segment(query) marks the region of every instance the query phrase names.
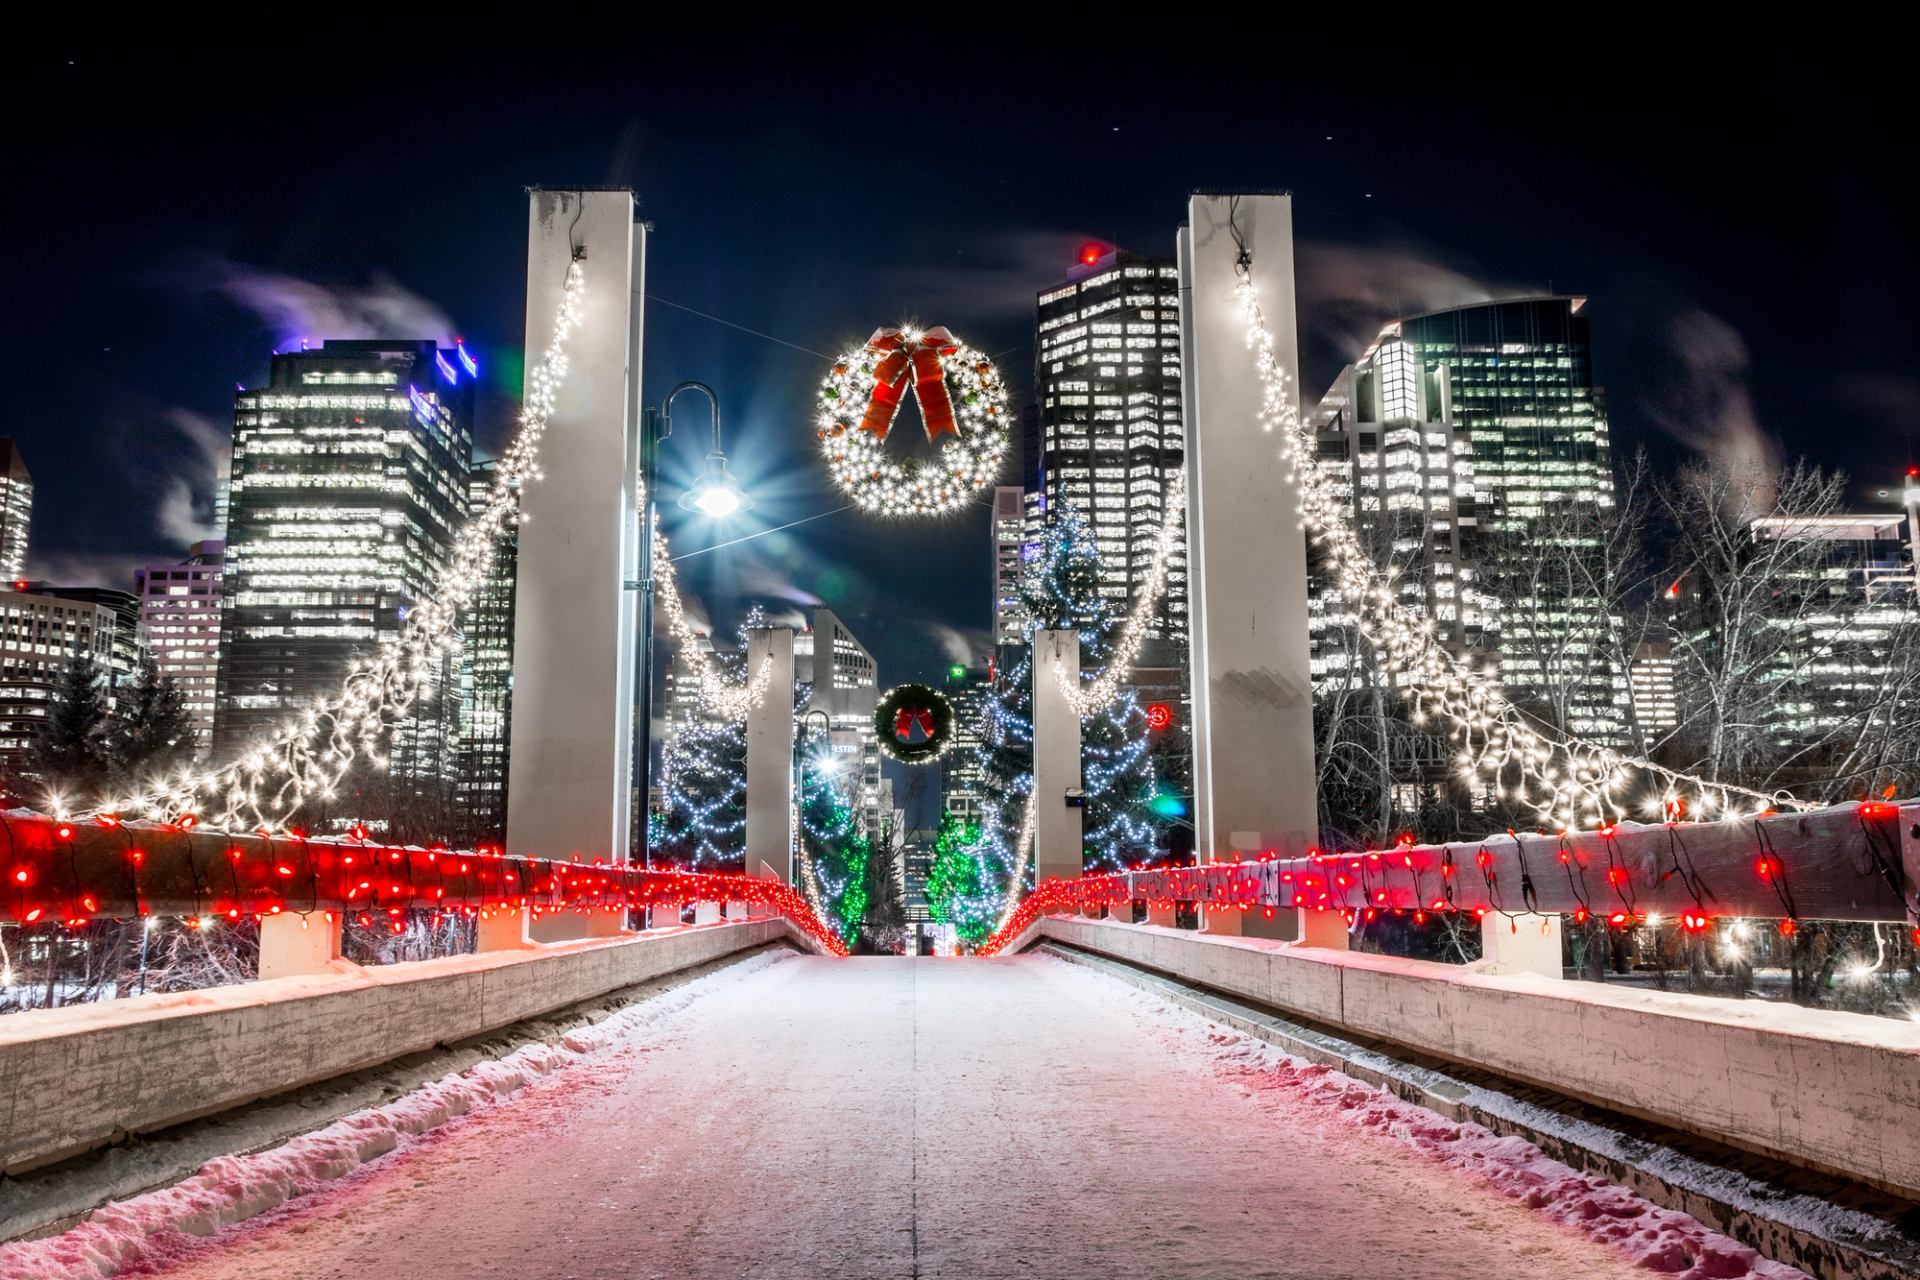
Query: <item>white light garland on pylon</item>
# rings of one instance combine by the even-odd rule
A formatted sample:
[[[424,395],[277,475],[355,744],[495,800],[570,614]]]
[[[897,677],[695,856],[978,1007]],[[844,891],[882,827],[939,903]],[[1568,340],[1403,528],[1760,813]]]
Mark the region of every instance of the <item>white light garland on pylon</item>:
[[[459,531],[435,596],[411,610],[400,633],[351,666],[337,694],[317,702],[231,764],[216,770],[192,771],[109,800],[95,812],[176,819],[186,816],[235,829],[280,829],[305,801],[333,797],[350,767],[360,758],[384,767],[380,741],[395,719],[407,712],[423,683],[456,640],[458,618],[490,576],[503,532],[520,521],[518,495],[525,483],[539,478],[537,455],[568,368],[567,344],[580,319],[586,269],[578,256],[568,266],[548,345],[530,372],[518,433],[498,464],[488,498]]]
[[[1462,776],[1470,781],[1480,777],[1497,787],[1509,772],[1519,779],[1513,797],[1533,807],[1544,822],[1563,829],[1604,825],[1629,815],[1625,791],[1637,772],[1658,777],[1663,785],[1654,816],[1678,817],[1689,792],[1702,816],[1716,808],[1729,819],[1775,807],[1809,807],[1782,792],[1772,794],[1694,777],[1578,739],[1552,741],[1534,727],[1492,678],[1472,668],[1435,639],[1433,621],[1404,608],[1355,533],[1347,506],[1313,460],[1313,441],[1289,393],[1289,375],[1279,360],[1251,278],[1250,257],[1242,254],[1235,291],[1263,390],[1259,421],[1264,431],[1276,434],[1298,493],[1305,526],[1326,551],[1329,584],[1361,618],[1360,632],[1394,675],[1404,677],[1414,703],[1416,724],[1429,710],[1453,722]]]
[[[711,652],[699,644],[704,638],[687,620],[664,534],[655,529],[652,540],[654,585],[669,632],[679,643],[679,655],[686,658],[696,677],[702,704],[724,719],[743,720],[766,692],[772,675],[772,653],[767,654],[743,685],[733,685],[720,670]]]
[[[1024,882],[1032,857],[1037,815],[1036,808],[1037,792],[1036,788],[1030,788],[1021,831],[1016,844],[1016,860],[1010,879],[1002,914],[994,929],[995,934],[1004,930],[1018,908],[1023,895]]]
[[[1055,666],[1056,679],[1076,714],[1084,719],[1110,706],[1118,697],[1146,639],[1152,613],[1164,592],[1170,565],[1185,518],[1185,471],[1174,471],[1166,493],[1166,509],[1160,529],[1149,574],[1134,597],[1111,654],[1100,673],[1090,681],[1079,682],[1069,676],[1063,667]]]

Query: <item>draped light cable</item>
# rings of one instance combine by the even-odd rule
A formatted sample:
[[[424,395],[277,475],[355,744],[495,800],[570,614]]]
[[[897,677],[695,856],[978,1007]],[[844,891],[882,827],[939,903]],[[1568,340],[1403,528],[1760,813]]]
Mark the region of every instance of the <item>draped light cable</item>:
[[[1575,738],[1552,742],[1513,705],[1493,678],[1472,668],[1435,639],[1433,621],[1402,606],[1356,534],[1346,505],[1314,460],[1314,442],[1289,393],[1289,376],[1279,359],[1251,277],[1251,256],[1243,241],[1237,267],[1236,295],[1263,392],[1258,418],[1263,430],[1276,434],[1299,496],[1304,523],[1325,551],[1329,584],[1359,615],[1361,635],[1412,694],[1417,724],[1431,711],[1454,723],[1461,775],[1470,781],[1481,777],[1497,788],[1504,774],[1518,776],[1513,797],[1533,807],[1543,820],[1558,827],[1600,826],[1626,816],[1625,791],[1637,770],[1660,779],[1664,793],[1656,799],[1660,817],[1678,817],[1688,791],[1703,812],[1719,807],[1729,819],[1742,816],[1740,801],[1752,802],[1752,813],[1775,807],[1808,808],[1790,796],[1705,780]]]

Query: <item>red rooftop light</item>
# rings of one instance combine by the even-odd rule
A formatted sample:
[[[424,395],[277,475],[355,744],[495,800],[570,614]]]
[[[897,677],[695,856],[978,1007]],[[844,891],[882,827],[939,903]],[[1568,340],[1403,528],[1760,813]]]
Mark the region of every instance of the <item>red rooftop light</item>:
[[[1089,242],[1080,249],[1080,260],[1082,264],[1090,266],[1097,264],[1106,251],[1106,247],[1098,242]]]

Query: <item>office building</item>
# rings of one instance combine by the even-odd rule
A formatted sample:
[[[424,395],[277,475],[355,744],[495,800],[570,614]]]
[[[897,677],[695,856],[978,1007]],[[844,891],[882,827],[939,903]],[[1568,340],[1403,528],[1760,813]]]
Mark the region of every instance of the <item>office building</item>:
[[[1064,283],[1039,293],[1036,300],[1036,392],[1039,402],[1037,451],[1028,461],[1032,522],[1026,537],[1035,541],[1057,507],[1070,503],[1084,513],[1102,558],[1102,592],[1120,615],[1149,580],[1172,479],[1184,463],[1178,273],[1173,261],[1149,259],[1090,245]],[[1187,625],[1187,577],[1183,524],[1164,593],[1147,632],[1152,640],[1184,639]]]
[[[504,841],[509,757],[517,532],[510,524],[496,549],[492,569],[462,617],[460,673],[458,773],[456,792],[459,811],[474,841],[499,844]],[[489,460],[473,467],[469,490],[469,509],[478,511],[488,503],[498,463]]]
[[[1023,548],[1026,544],[1026,515],[1023,489],[1019,486],[999,486],[994,490],[992,523],[990,527],[994,572],[993,605],[993,635],[995,644],[1018,644],[1024,641],[1025,612],[1021,597],[1021,580],[1024,568]]]
[[[120,633],[131,625],[115,600],[73,599],[37,588],[19,589],[0,589],[0,783],[18,793],[32,748],[63,670],[77,653],[90,656],[102,667],[103,679],[109,679],[117,656],[134,642]],[[25,798],[44,802],[29,786]]]
[[[1768,705],[1780,742],[1818,741],[1864,718],[1870,706],[1899,684],[1890,669],[1898,634],[1914,626],[1915,568],[1905,515],[1893,513],[1837,513],[1816,517],[1767,517],[1754,520],[1750,529],[1756,542],[1782,540],[1803,544],[1804,555],[1779,558],[1787,567],[1777,585],[1778,599],[1790,603],[1773,625],[1786,628],[1786,642],[1773,657],[1775,690]]]
[[[1640,728],[1651,744],[1680,726],[1671,638],[1664,633],[1638,642],[1630,661],[1629,670],[1635,716]]]
[[[228,761],[314,701],[335,691],[351,663],[397,633],[411,608],[433,593],[467,513],[473,400],[472,364],[463,349],[445,350],[423,341],[332,340],[317,348],[275,355],[267,385],[237,394],[213,756]],[[395,731],[394,776],[447,779],[455,767],[457,671],[432,672],[412,713]]]
[[[828,744],[842,776],[848,779],[855,812],[861,816],[862,834],[875,839],[890,822],[892,809],[891,782],[882,778],[880,753],[872,719],[879,700],[877,665],[870,653],[830,608],[814,608],[810,628],[796,633],[794,640],[795,681],[812,684],[811,696],[805,712],[824,711],[828,717]]]
[[[17,447],[10,437],[0,437],[0,581],[15,582],[24,579],[29,541],[33,495],[33,486],[31,476]]]
[[[140,632],[158,670],[173,681],[193,722],[197,749],[203,753],[210,748],[216,700],[225,544],[216,539],[193,544],[187,558],[179,562],[147,566],[134,572]]]
[[[112,610],[116,623],[102,661],[106,669],[109,706],[115,705],[121,690],[137,676],[146,652],[146,643],[142,633],[140,601],[134,594],[116,589],[99,587],[61,587],[40,583],[28,583],[26,590],[40,595]]]
[[[956,664],[949,668],[943,691],[954,708],[953,740],[940,761],[943,812],[953,814],[964,821],[980,821],[985,813],[986,794],[983,769],[979,749],[984,742],[985,710],[992,693],[987,671]]]
[[[1484,622],[1472,558],[1479,523],[1472,445],[1454,419],[1448,366],[1422,361],[1410,342],[1389,332],[1358,361],[1343,369],[1312,414],[1318,468],[1348,507],[1356,531],[1379,565],[1391,567],[1396,600],[1406,610],[1435,620],[1437,636],[1458,654],[1479,646]],[[1316,682],[1340,678],[1365,657],[1350,604],[1333,593],[1316,563],[1309,577],[1309,623],[1312,671]]]

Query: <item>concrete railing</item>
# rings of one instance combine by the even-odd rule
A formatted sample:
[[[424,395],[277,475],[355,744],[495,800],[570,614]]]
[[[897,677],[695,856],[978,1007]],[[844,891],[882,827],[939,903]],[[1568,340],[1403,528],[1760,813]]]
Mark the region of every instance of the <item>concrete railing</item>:
[[[1479,969],[1291,943],[1065,916],[1045,916],[1020,939],[1024,945],[1043,937],[1136,964],[1356,1035],[1472,1066],[1794,1164],[1862,1180],[1910,1197],[1920,1196],[1920,1150],[1909,1137],[1920,1124],[1920,1024],[1848,1013],[1565,981],[1529,973],[1493,975]]]
[[[128,1134],[149,1132],[484,1033],[780,939],[814,950],[817,946],[783,916],[761,918],[366,968],[334,960],[324,971],[208,989],[17,1013],[0,1019],[0,1172],[15,1173],[86,1151]]]

